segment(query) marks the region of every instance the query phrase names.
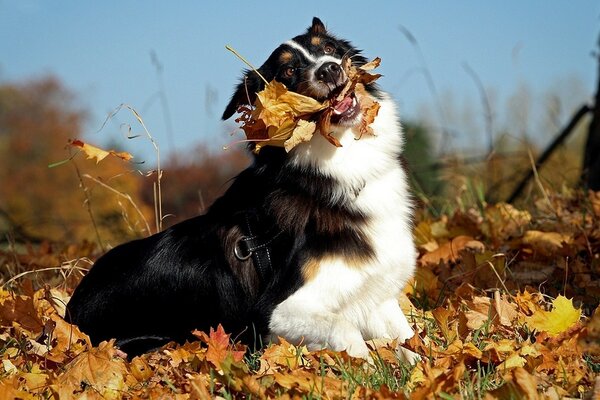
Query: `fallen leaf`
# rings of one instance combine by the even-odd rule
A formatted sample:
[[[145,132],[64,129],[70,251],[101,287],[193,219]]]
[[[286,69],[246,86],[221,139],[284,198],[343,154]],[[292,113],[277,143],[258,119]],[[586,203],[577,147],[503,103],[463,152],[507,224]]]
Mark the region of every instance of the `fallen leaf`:
[[[117,152],[114,150],[104,150],[89,144],[77,139],[69,139],[68,144],[79,149],[84,152],[88,159],[96,159],[97,164],[109,155],[111,155],[126,161],[130,161],[133,157],[130,153],[124,152]]]
[[[219,324],[216,330],[210,328],[208,336],[206,333],[197,330],[192,332],[198,338],[208,345],[208,347],[205,355],[206,359],[212,363],[215,367],[221,367],[221,365],[228,355],[232,356],[234,362],[242,362],[245,352],[245,348],[242,350],[234,350],[231,345],[230,340],[230,335],[225,333],[223,326]]]
[[[504,326],[509,327],[513,326],[514,321],[518,319],[517,305],[509,301],[506,295],[500,295],[500,291],[495,291],[494,294],[493,303],[492,301],[493,306],[491,316],[492,321],[499,324]]]
[[[557,335],[565,331],[577,323],[581,316],[581,309],[575,309],[572,302],[572,299],[568,299],[560,294],[552,303],[553,306],[551,311],[537,310],[532,316],[527,318],[527,322],[529,326],[540,331],[546,332],[551,335]]]
[[[260,367],[258,373],[261,374],[272,374],[277,371],[284,369],[288,371],[297,369],[297,368],[308,365],[308,360],[302,357],[308,353],[306,346],[297,347],[289,343],[282,338],[279,338],[279,344],[273,344],[264,350],[264,351],[260,358]]]
[[[493,240],[498,241],[505,240],[511,237],[522,235],[531,220],[531,216],[529,212],[519,210],[507,203],[500,203],[493,205],[488,205],[484,212],[485,216],[484,221],[481,226],[481,230],[485,235]]]
[[[427,253],[420,257],[419,261],[423,264],[437,264],[440,262],[454,262],[458,260],[461,251],[469,246],[474,246],[475,241],[472,237],[466,236],[457,236],[450,241],[439,246],[438,248],[431,252]]]
[[[550,256],[555,255],[562,248],[563,244],[568,244],[572,242],[571,236],[555,232],[545,232],[534,230],[527,230],[523,236],[522,241],[525,244],[531,246],[533,250],[545,256]]]
[[[59,376],[55,383],[55,389],[60,399],[70,399],[81,398],[87,396],[97,397],[98,393],[102,398],[111,399],[118,399],[122,397],[122,393],[126,391],[126,387],[124,375],[128,373],[123,359],[115,357],[116,350],[114,346],[114,339],[109,342],[102,342],[99,346],[79,355],[78,357],[68,364],[64,373]]]

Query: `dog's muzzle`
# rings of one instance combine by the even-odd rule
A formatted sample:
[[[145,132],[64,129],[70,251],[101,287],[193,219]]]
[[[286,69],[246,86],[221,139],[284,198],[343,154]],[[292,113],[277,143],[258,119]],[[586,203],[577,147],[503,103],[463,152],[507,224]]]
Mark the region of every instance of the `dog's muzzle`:
[[[334,62],[326,62],[319,67],[315,72],[316,79],[328,85],[333,85],[336,87],[344,83],[345,78],[344,74],[340,65]]]

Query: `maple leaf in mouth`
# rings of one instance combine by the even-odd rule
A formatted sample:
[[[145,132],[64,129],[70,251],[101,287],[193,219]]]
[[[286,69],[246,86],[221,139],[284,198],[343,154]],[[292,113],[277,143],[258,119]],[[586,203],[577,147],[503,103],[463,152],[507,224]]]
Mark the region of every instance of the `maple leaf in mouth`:
[[[368,72],[380,65],[379,58],[360,66],[353,66],[349,57],[344,57],[340,65],[347,77],[346,82],[332,90],[328,98],[321,100],[290,91],[282,83],[275,81],[267,83],[265,89],[258,93],[257,99],[253,106],[242,106],[237,110],[242,114],[236,121],[242,123],[241,127],[245,132],[247,140],[255,143],[254,151],[258,152],[264,145],[280,146],[289,151],[299,143],[309,141],[316,131],[337,147],[341,147],[339,140],[333,136],[332,125],[343,126],[357,126],[361,137],[364,133],[373,134],[373,130],[369,126],[373,121],[379,109],[379,105],[366,90],[365,86],[382,76]]]

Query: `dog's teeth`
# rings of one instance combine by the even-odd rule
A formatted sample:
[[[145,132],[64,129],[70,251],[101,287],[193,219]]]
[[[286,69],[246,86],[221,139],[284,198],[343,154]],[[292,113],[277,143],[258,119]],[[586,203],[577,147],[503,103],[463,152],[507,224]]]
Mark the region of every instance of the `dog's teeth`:
[[[354,96],[352,100],[352,107],[355,107],[357,104],[357,100]]]
[[[343,113],[338,110],[334,109],[333,112],[335,115],[340,115]]]

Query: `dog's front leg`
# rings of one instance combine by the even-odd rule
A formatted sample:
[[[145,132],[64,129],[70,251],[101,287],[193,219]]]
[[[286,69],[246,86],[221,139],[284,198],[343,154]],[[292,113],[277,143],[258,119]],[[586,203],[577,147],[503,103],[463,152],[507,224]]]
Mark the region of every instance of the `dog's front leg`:
[[[414,334],[413,330],[410,326],[406,317],[402,311],[397,300],[393,298],[381,303],[377,308],[373,310],[368,319],[363,334],[366,340],[383,338],[392,339],[397,339],[399,344],[396,350],[400,359],[411,364],[421,360],[419,355],[401,346],[404,341],[411,338]]]
[[[277,341],[277,337],[282,337],[294,344],[302,344],[307,346],[309,350],[315,350],[327,348],[337,351],[347,350],[348,354],[355,357],[368,358],[369,351],[358,328],[354,325],[339,315],[331,304],[327,304],[327,291],[314,290],[314,287],[303,287],[276,307],[272,314],[269,326],[272,339]]]

